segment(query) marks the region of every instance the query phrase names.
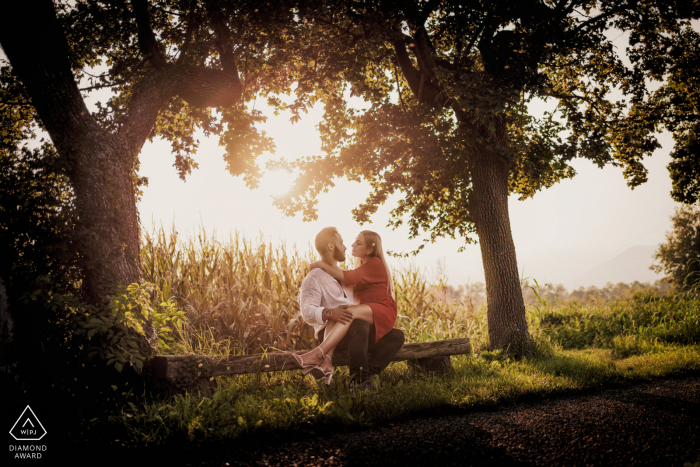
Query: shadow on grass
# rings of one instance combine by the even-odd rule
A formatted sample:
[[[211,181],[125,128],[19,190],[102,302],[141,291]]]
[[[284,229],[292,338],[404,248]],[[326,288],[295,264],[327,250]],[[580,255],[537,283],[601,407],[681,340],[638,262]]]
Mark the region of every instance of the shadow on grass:
[[[638,383],[681,375],[700,374],[700,365],[697,359],[699,348],[668,347],[656,352],[645,354],[629,356],[625,358],[613,358],[613,352],[608,349],[596,349],[568,351],[545,359],[532,361],[532,365],[544,373],[560,378],[565,378],[571,381],[573,389],[597,389],[603,386],[608,387]]]
[[[214,450],[219,442],[241,444],[298,442],[323,435],[355,433],[371,427],[385,427],[394,422],[486,411],[520,402],[533,402],[588,393],[598,390],[682,375],[698,375],[699,349],[677,348],[664,353],[636,356],[613,361],[609,351],[599,350],[555,352],[543,357],[512,362],[506,358],[477,358],[465,356],[453,358],[453,371],[444,377],[431,375],[407,367],[406,363],[392,364],[382,375],[382,387],[377,393],[348,389],[347,368],[339,371],[328,389],[296,371],[222,379],[213,398],[190,395],[160,400],[145,401],[112,416],[115,431],[128,432],[126,445],[150,450],[152,446],[168,446],[167,450],[210,445]]]

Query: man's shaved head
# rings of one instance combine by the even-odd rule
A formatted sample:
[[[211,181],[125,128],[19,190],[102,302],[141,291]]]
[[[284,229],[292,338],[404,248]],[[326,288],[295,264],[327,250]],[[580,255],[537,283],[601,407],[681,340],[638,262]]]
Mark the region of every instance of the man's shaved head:
[[[329,246],[333,246],[332,256],[334,260],[340,262],[345,261],[345,247],[343,244],[342,239],[338,231],[335,227],[326,227],[318,233],[315,239],[315,246],[320,255],[323,257],[329,252]]]
[[[328,244],[336,244],[337,240],[336,235],[340,235],[336,227],[326,227],[320,231],[317,235],[315,239],[315,248],[321,255],[325,254],[328,250]]]

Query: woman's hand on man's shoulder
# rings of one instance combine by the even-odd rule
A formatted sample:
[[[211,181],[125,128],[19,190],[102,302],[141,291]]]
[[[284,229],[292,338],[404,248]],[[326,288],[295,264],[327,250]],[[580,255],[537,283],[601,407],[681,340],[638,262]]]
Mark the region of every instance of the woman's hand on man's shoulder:
[[[316,261],[311,263],[310,264],[310,270],[312,270],[318,268],[323,269],[323,265],[324,265],[323,261]]]

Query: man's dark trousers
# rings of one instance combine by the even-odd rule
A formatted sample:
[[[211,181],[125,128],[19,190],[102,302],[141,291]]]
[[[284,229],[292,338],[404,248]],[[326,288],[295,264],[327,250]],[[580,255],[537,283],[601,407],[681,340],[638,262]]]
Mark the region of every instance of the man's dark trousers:
[[[394,328],[375,343],[376,331],[375,326],[363,320],[357,319],[352,322],[347,333],[336,347],[336,351],[348,350],[350,361],[349,365],[351,380],[362,382],[368,380],[370,376],[378,374],[386,368],[401,348],[405,339],[404,333],[400,329]],[[319,332],[319,340],[323,343],[325,328]]]

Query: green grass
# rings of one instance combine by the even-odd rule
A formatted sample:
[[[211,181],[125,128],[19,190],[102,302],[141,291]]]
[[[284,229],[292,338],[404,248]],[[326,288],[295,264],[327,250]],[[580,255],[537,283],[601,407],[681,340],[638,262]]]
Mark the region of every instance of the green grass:
[[[426,409],[447,408],[464,410],[497,405],[508,401],[543,398],[644,381],[700,370],[700,296],[694,294],[660,295],[651,291],[640,291],[629,298],[598,305],[541,300],[536,307],[528,307],[528,318],[535,345],[532,357],[514,361],[501,352],[489,352],[485,309],[475,310],[468,299],[451,303],[440,290],[444,283],[431,284],[416,268],[395,273],[399,318],[397,326],[402,328],[411,342],[470,336],[474,354],[452,357],[453,371],[445,376],[430,376],[402,362],[392,364],[382,374],[380,392],[349,389],[347,368],[339,368],[329,389],[297,371],[220,377],[213,398],[190,393],[156,400],[141,397],[110,416],[108,423],[120,433],[121,442],[142,445],[220,441],[292,428],[357,427],[372,425],[406,417]],[[188,313],[188,324],[177,330],[177,340],[171,347],[182,353],[221,355],[257,352],[265,348],[298,349],[314,345],[294,299],[308,267],[308,258],[263,244],[257,246],[238,237],[225,245],[200,234],[198,244],[179,241],[173,233],[169,239],[161,232],[148,239],[143,250],[147,279],[155,285],[154,303],[171,300]]]
[[[663,297],[653,293],[640,293],[627,300],[616,300],[603,306],[582,306],[577,303],[572,303],[556,309],[546,303],[534,314],[542,331],[565,349],[600,348],[612,348],[616,356],[622,357],[652,352],[666,344],[694,345],[700,343],[700,302],[695,294],[680,294]]]
[[[213,397],[206,398],[193,394],[180,395],[161,401],[146,401],[124,408],[121,413],[112,416],[111,422],[122,425],[127,430],[130,442],[138,444],[156,444],[185,440],[189,442],[226,440],[245,434],[310,425],[367,426],[406,416],[420,410],[449,406],[465,409],[488,406],[525,398],[537,398],[572,393],[614,385],[653,380],[660,377],[700,369],[700,348],[696,346],[669,346],[652,354],[639,355],[621,359],[612,358],[610,350],[598,349],[558,351],[548,357],[513,361],[508,359],[467,356],[453,357],[453,372],[446,376],[433,376],[408,368],[405,363],[393,363],[382,375],[382,389],[377,392],[349,389],[347,371],[342,371],[329,388],[318,384],[310,377],[302,378],[299,372],[253,375],[222,378]]]

